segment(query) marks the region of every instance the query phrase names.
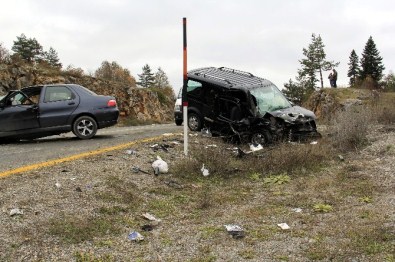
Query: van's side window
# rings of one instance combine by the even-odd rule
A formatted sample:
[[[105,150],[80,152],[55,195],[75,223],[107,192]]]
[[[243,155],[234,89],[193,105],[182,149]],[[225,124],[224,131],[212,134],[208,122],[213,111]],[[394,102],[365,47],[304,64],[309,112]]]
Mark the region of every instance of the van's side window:
[[[196,81],[190,80],[188,80],[187,90],[188,94],[196,96],[200,96],[200,95],[202,91],[202,84]]]

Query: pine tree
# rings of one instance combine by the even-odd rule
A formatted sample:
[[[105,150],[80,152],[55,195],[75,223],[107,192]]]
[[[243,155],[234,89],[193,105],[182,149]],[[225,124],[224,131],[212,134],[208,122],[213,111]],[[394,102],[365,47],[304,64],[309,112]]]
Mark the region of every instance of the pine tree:
[[[164,88],[169,86],[170,85],[168,79],[168,78],[165,72],[159,67],[157,72],[155,73],[154,78],[154,86],[158,88]]]
[[[315,87],[315,84],[318,80],[315,73],[319,73],[320,77],[321,88],[323,88],[323,82],[322,71],[327,71],[339,65],[339,62],[335,63],[334,61],[326,61],[326,55],[324,49],[325,45],[323,43],[320,34],[317,38],[315,34],[312,34],[312,41],[309,45],[307,49],[303,47],[303,55],[306,57],[299,61],[302,66],[299,75],[304,78],[307,78],[307,82]]]
[[[20,35],[14,43],[13,48],[12,46],[11,50],[20,55],[22,59],[30,63],[40,60],[44,52],[42,47],[35,38],[29,38],[29,39],[23,34]]]
[[[349,84],[351,85],[349,86],[354,86],[360,74],[359,61],[358,55],[356,53],[354,49],[353,49],[349,57],[350,61],[348,64],[349,66],[348,74],[347,75],[350,79]]]
[[[380,56],[372,37],[373,36],[370,36],[366,44],[362,54],[361,63],[361,77],[363,81],[367,76],[371,76],[376,82],[380,81],[383,75],[384,74],[382,74],[385,68],[383,64],[382,63],[382,57]]]
[[[151,87],[154,85],[154,81],[155,79],[154,75],[151,71],[151,69],[149,65],[147,64],[141,69],[143,70],[142,74],[138,74],[139,80],[138,84],[144,87],[149,88],[147,87]]]
[[[51,46],[48,52],[44,52],[43,56],[43,60],[47,62],[52,66],[57,68],[61,68],[62,66],[58,57],[58,55],[56,51]]]

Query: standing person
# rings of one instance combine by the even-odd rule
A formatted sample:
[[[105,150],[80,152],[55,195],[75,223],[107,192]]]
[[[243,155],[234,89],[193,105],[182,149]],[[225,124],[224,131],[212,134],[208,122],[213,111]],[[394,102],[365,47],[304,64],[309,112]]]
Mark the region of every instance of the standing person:
[[[337,80],[337,72],[333,67],[332,79],[333,83],[333,87],[336,88],[337,88],[337,82],[336,84]]]
[[[333,76],[332,72],[331,72],[328,77],[328,78],[330,82],[330,86],[333,87]]]

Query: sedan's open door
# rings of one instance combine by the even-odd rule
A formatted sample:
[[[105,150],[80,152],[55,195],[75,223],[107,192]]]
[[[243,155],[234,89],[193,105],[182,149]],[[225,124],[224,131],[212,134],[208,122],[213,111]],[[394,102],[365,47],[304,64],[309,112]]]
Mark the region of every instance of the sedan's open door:
[[[0,107],[0,132],[9,132],[21,130],[26,129],[39,128],[38,113],[38,106],[26,96],[23,92],[19,91],[13,91],[1,100]]]

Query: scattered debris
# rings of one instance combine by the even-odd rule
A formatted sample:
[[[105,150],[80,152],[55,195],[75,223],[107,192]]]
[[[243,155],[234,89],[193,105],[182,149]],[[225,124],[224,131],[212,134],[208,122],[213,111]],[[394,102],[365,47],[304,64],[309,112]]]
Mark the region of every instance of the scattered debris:
[[[154,173],[155,175],[159,175],[161,173],[168,173],[168,164],[164,161],[162,160],[160,156],[157,156],[157,160],[155,160],[152,164],[152,168],[154,169]]]
[[[132,241],[137,241],[135,242],[143,241],[144,239],[144,237],[139,233],[135,231],[131,232],[128,236],[128,239]]]
[[[19,215],[23,215],[23,210],[22,210],[18,208],[15,208],[10,211],[10,215],[11,217],[14,216]]]
[[[258,151],[263,149],[263,146],[261,144],[253,145],[255,144],[250,144],[250,150],[253,152]]]
[[[176,141],[172,141],[171,144],[174,145],[180,145],[180,142]]]
[[[147,174],[151,174],[148,172],[143,170],[136,166],[134,166],[133,165],[132,170],[134,173],[138,173],[141,172]]]
[[[171,133],[164,133],[163,136],[173,136],[175,134]]]
[[[56,188],[59,188],[57,189],[61,188],[61,184],[58,182],[55,183]]]
[[[286,230],[290,229],[289,225],[286,223],[279,223],[281,224],[277,224],[281,229]]]
[[[161,149],[166,152],[168,152],[168,148],[171,146],[167,144],[155,144],[150,146],[155,152],[159,150],[160,149]]]
[[[161,223],[162,220],[160,219],[155,218],[154,216],[148,213],[144,213],[143,215],[142,213],[142,217],[152,222],[151,225],[154,226],[159,225],[157,224]]]
[[[153,226],[148,224],[144,225],[140,228],[144,231],[152,231],[153,230]]]
[[[301,213],[302,211],[302,209],[300,208],[293,208],[292,211],[296,213]]]
[[[344,161],[344,157],[342,155],[338,155],[338,157],[340,161]]]
[[[318,141],[313,141],[309,144],[314,145],[318,144]]]
[[[170,187],[172,187],[177,189],[181,189],[184,187],[181,184],[174,180],[167,180],[169,181],[164,181],[164,183]]]
[[[217,148],[217,145],[213,144],[205,146],[206,150],[208,148]]]
[[[237,239],[242,238],[245,236],[245,233],[242,227],[238,225],[230,224],[228,225],[224,225],[224,226],[229,234],[233,236],[232,237]]]
[[[132,149],[128,149],[130,150],[126,150],[126,154],[131,155],[137,155],[137,151],[136,151]]]
[[[202,136],[207,137],[212,137],[212,134],[209,129],[205,128],[204,127],[201,131]]]
[[[205,168],[204,164],[203,163],[201,170],[201,171],[203,175],[204,177],[205,175],[205,177],[209,175],[209,170]]]
[[[196,133],[192,134],[189,134],[190,137],[197,137],[199,135]]]
[[[148,213],[144,213],[143,215],[142,213],[142,217],[143,217],[148,220],[152,221],[156,221],[157,219],[152,215]]]
[[[75,190],[75,191],[80,192],[82,192],[82,189],[80,187],[76,187]]]

